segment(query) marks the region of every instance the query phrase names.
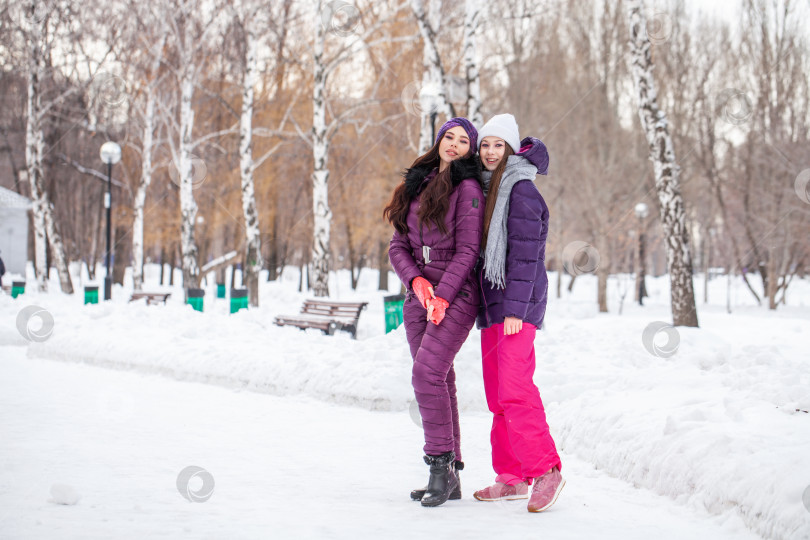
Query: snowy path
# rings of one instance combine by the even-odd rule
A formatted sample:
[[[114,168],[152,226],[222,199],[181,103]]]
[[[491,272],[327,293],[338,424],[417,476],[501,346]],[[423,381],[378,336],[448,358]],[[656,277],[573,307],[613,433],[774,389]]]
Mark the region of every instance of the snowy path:
[[[562,454],[567,485],[555,507],[542,515],[527,514],[523,502],[481,503],[471,498],[472,491],[490,481],[487,416],[472,412],[462,416],[466,469],[462,477],[464,500],[427,510],[408,500],[409,490],[425,482],[427,472],[419,454],[421,434],[406,412],[372,412],[301,398],[283,398],[76,364],[26,358],[25,347],[0,346],[0,539],[62,538],[419,538],[432,533],[459,538],[515,538],[530,534],[549,539],[756,539],[735,517],[723,522],[612,478],[569,455]],[[211,499],[202,503],[188,503],[175,488],[178,473],[191,464],[209,470],[216,483]],[[82,496],[77,506],[48,503],[50,487],[57,482],[71,486]]]

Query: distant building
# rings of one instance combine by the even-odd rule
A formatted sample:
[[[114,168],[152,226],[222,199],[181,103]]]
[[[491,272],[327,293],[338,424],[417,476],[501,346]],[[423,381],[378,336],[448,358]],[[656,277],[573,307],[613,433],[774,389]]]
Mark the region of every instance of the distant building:
[[[31,200],[8,189],[0,187],[0,256],[3,260],[8,273],[19,274],[25,277],[25,271],[27,259],[29,218],[28,213],[32,206]]]

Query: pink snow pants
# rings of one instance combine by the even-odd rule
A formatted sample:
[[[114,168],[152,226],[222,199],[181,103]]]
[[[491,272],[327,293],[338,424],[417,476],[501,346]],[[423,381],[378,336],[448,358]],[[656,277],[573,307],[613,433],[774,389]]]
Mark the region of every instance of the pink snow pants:
[[[521,332],[505,337],[503,323],[494,325],[481,331],[481,339],[484,383],[488,407],[494,416],[491,431],[492,461],[494,470],[497,474],[496,481],[512,485],[541,476],[555,466],[561,468],[561,462],[549,430],[539,392],[533,381],[535,366],[534,340],[536,329],[534,325],[524,322]]]

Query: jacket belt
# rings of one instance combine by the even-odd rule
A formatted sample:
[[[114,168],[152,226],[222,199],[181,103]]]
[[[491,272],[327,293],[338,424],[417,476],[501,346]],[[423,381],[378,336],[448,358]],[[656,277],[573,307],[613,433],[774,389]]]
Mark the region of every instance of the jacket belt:
[[[438,261],[450,261],[455,254],[455,250],[449,249],[438,249],[427,246],[422,246],[422,248],[415,250],[413,254],[415,261],[427,264]]]

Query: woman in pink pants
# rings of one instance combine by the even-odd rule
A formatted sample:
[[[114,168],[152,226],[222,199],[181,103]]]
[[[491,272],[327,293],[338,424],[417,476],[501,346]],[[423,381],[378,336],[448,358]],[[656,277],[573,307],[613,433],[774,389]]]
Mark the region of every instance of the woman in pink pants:
[[[487,198],[484,215],[484,232],[482,241],[483,263],[480,270],[482,301],[477,321],[481,334],[484,385],[489,408],[494,415],[491,433],[493,467],[497,475],[495,484],[474,493],[475,498],[481,501],[528,499],[529,512],[542,512],[554,503],[565,483],[560,474],[561,462],[549,430],[539,392],[533,381],[535,366],[534,340],[536,331],[542,324],[547,300],[548,282],[544,261],[549,219],[548,207],[533,182],[536,174],[547,174],[549,158],[545,145],[537,139],[529,137],[521,141],[514,116],[502,113],[492,118],[479,132],[480,157],[485,168],[483,177]]]

